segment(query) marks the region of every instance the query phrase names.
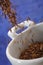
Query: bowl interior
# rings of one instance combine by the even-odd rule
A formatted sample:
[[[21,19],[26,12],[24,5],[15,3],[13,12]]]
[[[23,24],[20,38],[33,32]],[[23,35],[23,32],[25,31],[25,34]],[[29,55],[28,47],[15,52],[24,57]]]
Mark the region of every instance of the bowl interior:
[[[9,54],[14,58],[19,58],[20,55],[22,51],[28,47],[28,45],[34,42],[43,42],[43,24],[39,24],[41,25],[37,25],[32,27],[28,29],[23,33],[20,33],[22,34],[18,36],[15,40],[11,41],[8,47]]]

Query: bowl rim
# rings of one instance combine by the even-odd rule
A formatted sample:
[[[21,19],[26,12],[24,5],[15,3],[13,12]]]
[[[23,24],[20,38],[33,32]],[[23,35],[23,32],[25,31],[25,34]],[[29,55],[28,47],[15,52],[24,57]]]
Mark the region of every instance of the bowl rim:
[[[10,59],[15,60],[19,62],[19,61],[22,62],[20,61],[31,62],[36,62],[37,61],[38,62],[42,60],[43,60],[43,57],[34,59],[25,60],[16,58],[12,56],[11,55],[9,52],[9,48],[12,43],[14,40],[12,40],[9,44],[7,48],[6,49],[6,55],[8,58],[8,60],[10,56]]]
[[[41,25],[43,25],[43,22],[40,23],[36,24],[35,24],[32,26],[27,27],[27,29],[26,29],[20,33],[18,34],[16,32],[16,36],[17,34],[18,36],[22,34],[21,33],[23,33],[27,31],[27,30],[35,27]],[[15,27],[10,28],[13,29]]]

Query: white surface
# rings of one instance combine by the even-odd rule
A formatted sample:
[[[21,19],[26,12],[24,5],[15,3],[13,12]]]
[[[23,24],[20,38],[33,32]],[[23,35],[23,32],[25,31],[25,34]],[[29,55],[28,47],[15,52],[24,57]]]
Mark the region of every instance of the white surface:
[[[26,31],[22,33],[10,42],[6,50],[6,54],[8,58],[12,65],[43,65],[43,57],[41,58],[39,58],[31,60],[23,60],[19,59],[20,53],[26,48],[27,48],[30,43],[32,43],[32,39],[31,41],[32,38],[34,42],[39,41],[43,41],[43,23],[39,23],[41,24],[37,24],[25,30]]]
[[[9,29],[8,36],[12,39],[13,39],[19,35],[21,33],[18,34],[17,35],[16,30],[17,30],[20,28],[18,26],[17,29],[15,29],[15,25],[12,29],[11,27],[12,33]],[[23,26],[28,26],[28,28],[36,23],[32,22],[34,21],[27,20],[29,21],[25,21],[19,24],[18,25],[22,27],[22,26],[25,27]],[[24,32],[20,32],[22,33]]]

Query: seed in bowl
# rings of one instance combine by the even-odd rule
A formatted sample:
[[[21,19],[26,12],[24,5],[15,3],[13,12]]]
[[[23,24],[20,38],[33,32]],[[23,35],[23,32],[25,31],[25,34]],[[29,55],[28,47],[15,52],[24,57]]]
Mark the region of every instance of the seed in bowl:
[[[33,43],[29,45],[27,49],[26,49],[22,52],[21,53],[20,57],[18,58],[23,59],[33,59],[43,57],[43,43],[42,43],[36,42],[38,43]]]

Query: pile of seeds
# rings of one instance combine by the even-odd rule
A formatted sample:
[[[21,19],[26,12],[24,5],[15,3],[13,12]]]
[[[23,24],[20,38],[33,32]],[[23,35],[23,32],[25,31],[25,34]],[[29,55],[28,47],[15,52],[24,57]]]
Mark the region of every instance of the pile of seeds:
[[[16,22],[16,15],[15,17],[16,12],[12,10],[11,5],[11,4],[10,0],[0,0],[0,6],[6,18],[6,15],[10,21],[13,25],[14,25],[18,24]]]
[[[22,52],[19,58],[22,59],[33,59],[43,57],[43,43],[33,43],[29,45],[29,47]]]

